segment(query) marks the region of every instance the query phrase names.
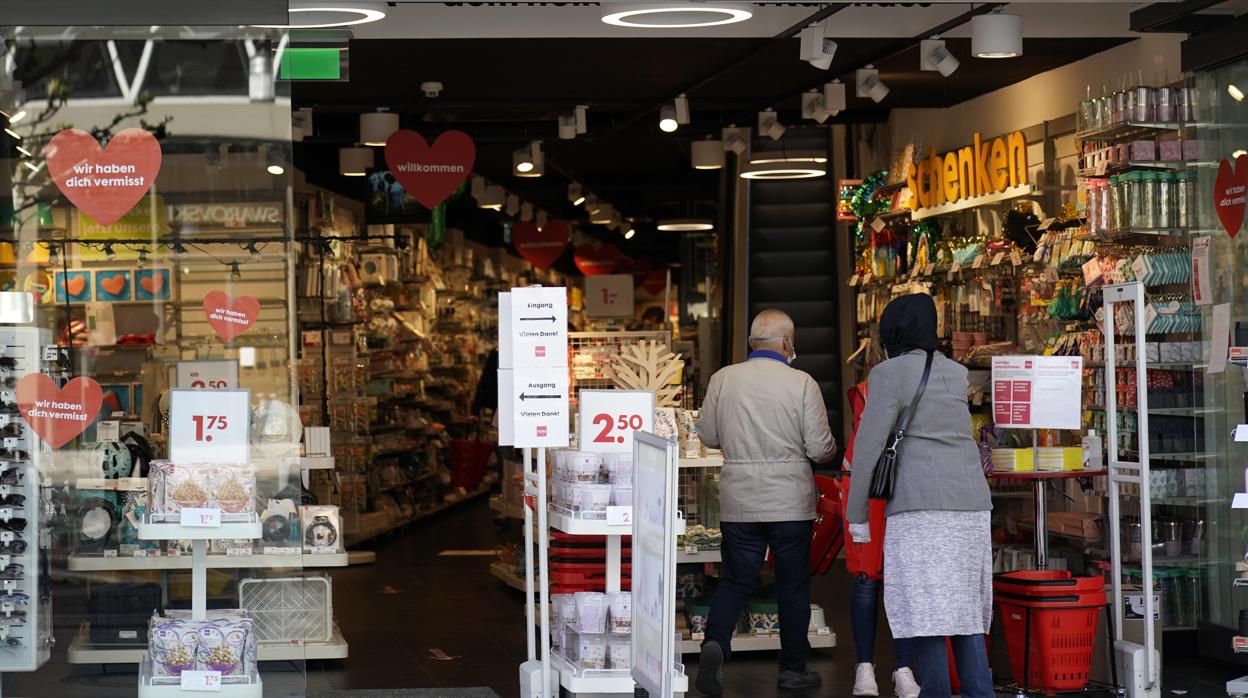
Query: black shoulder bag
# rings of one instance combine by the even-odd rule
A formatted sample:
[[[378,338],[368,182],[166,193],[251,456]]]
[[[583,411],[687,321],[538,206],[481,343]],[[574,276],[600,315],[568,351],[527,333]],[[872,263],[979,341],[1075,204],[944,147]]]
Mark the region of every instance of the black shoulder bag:
[[[896,483],[898,451],[919,402],[925,390],[930,374],[934,353],[930,351],[927,354],[923,373],[916,393],[909,407],[899,415],[894,430],[880,456],[873,473],[869,494],[870,498],[888,500],[893,497]]]

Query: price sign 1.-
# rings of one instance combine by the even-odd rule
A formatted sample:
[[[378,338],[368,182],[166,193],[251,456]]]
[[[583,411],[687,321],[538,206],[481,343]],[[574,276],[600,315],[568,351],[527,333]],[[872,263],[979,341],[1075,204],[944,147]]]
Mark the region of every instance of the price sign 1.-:
[[[247,463],[249,458],[250,390],[222,390],[172,389],[170,393],[170,461],[175,464],[198,463]]]
[[[183,508],[180,512],[180,524],[185,527],[208,528],[219,528],[221,525],[221,510],[217,508]]]
[[[632,453],[633,435],[636,431],[652,431],[654,417],[653,394],[647,391],[602,390],[581,390],[579,394],[580,403],[579,424],[579,446],[581,450],[599,453],[622,452]]]
[[[176,387],[194,389],[232,389],[238,387],[239,379],[239,362],[234,360],[211,360],[207,361],[178,361],[176,368]]]
[[[185,670],[180,674],[180,688],[184,691],[213,692],[218,692],[222,690],[221,671],[207,671]]]

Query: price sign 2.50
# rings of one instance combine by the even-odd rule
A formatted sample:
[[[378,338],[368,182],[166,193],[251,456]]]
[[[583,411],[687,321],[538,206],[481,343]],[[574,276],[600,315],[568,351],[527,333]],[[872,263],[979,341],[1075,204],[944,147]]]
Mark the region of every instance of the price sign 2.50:
[[[637,431],[652,431],[654,418],[653,392],[644,391],[607,390],[581,390],[579,394],[579,443],[582,450],[601,453],[620,452],[633,452],[633,434]]]

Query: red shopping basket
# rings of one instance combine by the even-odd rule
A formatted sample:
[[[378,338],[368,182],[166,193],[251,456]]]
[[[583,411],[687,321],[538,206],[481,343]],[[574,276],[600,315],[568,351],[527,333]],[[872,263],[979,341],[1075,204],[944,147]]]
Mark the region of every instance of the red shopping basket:
[[[1105,583],[1103,577],[1073,577],[1071,572],[1062,570],[1022,570],[994,576],[994,590],[1006,593],[1019,593],[1035,597],[1067,596],[1073,594],[1085,594],[1104,590]]]
[[[1011,667],[1016,681],[1025,690],[1049,692],[1080,689],[1088,683],[1099,615],[1106,603],[1103,581],[1098,580],[1099,588],[1095,591],[1072,591],[1062,595],[1050,595],[1051,587],[1041,586],[1039,595],[1032,592],[1037,587],[1019,586],[998,577],[994,582],[994,598],[1000,610]]]
[[[810,551],[811,569],[812,574],[826,574],[832,564],[845,544],[845,537],[842,513],[843,509],[841,490],[835,478],[819,475],[815,475],[814,479],[819,492],[815,518],[812,528],[812,538]]]

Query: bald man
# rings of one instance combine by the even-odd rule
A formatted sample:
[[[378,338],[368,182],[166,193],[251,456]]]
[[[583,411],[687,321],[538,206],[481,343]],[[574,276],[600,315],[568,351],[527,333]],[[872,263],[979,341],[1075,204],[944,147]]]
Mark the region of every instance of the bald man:
[[[720,483],[721,529],[723,533],[721,579],[713,597],[695,685],[704,696],[720,696],[723,692],[723,665],[731,652],[731,637],[770,548],[774,561],[780,621],[779,687],[789,689],[817,687],[822,681],[818,673],[807,669],[810,647],[807,636],[810,614],[809,553],[817,496],[811,464],[831,461],[835,448],[821,391],[810,375],[789,366],[796,357],[793,320],[783,312],[765,309],[752,322],[749,343],[752,350],[745,362],[726,367],[712,375],[697,425],[703,444],[723,450],[724,460]]]

